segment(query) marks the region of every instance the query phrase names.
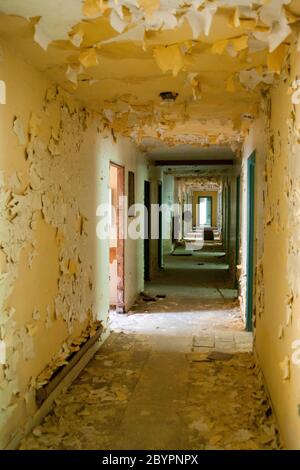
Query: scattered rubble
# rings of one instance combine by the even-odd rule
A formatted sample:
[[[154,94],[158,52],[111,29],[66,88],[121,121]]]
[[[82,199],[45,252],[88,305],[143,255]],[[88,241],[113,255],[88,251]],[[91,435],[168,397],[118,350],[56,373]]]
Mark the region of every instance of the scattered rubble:
[[[156,430],[163,449],[167,436],[160,422],[177,420],[175,424],[180,430],[180,438],[184,449],[276,449],[280,448],[277,428],[265,392],[258,379],[252,355],[248,353],[228,354],[214,352],[199,355],[202,360],[196,362],[185,360],[178,351],[173,359],[184,366],[178,367],[175,380],[171,372],[149,369],[152,360],[164,363],[166,352],[156,352],[153,348],[153,339],[140,335],[127,335],[123,333],[114,333],[65,394],[57,400],[54,409],[36,429],[22,443],[19,449],[75,449],[118,449],[120,427],[130,426],[133,408],[137,427],[149,421]],[[156,382],[160,374],[165,374],[162,387],[172,383],[173,390],[168,407],[160,408],[159,414],[161,421],[155,422],[155,410],[161,405],[159,400],[155,395],[149,403],[149,396],[142,396],[138,388],[146,387],[149,380]],[[151,435],[146,432],[147,424],[141,437],[144,447],[148,449]],[[122,436],[122,448],[132,448],[132,443]],[[174,387],[174,381],[179,384],[178,395]]]

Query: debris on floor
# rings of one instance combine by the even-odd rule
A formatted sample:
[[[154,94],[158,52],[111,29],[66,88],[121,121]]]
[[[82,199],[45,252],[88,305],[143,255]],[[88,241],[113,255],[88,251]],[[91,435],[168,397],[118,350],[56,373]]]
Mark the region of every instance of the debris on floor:
[[[143,301],[148,302],[152,302],[157,300],[156,297],[150,295],[144,292],[141,292],[140,295],[140,297]]]
[[[153,336],[120,333],[113,333],[77,379],[57,401],[52,411],[44,420],[21,444],[20,449],[171,449],[280,449],[277,429],[264,390],[260,384],[251,353],[226,354],[213,351],[209,353],[197,353],[199,361],[190,361],[181,346],[179,337],[156,340]]]
[[[209,331],[199,334],[201,335],[194,336],[193,341],[193,352],[211,352],[214,348],[216,356],[218,353],[220,356],[225,353],[242,352],[252,352],[253,346],[253,336],[251,332],[241,331],[235,331],[235,329],[227,331],[220,330],[216,329]]]
[[[278,433],[270,405],[259,380],[260,376],[254,365],[252,350],[252,334],[244,331],[235,290],[231,288],[231,283],[226,266],[218,258],[220,252],[215,252],[211,251],[201,252],[186,260],[166,257],[165,270],[159,274],[158,278],[147,285],[127,316],[111,311],[110,320],[111,335],[73,384],[56,402],[52,411],[44,420],[21,444],[21,449],[57,449],[126,450],[130,449],[177,450],[222,449],[280,449]],[[198,271],[192,271],[196,260],[205,261],[205,270],[194,266]]]
[[[214,351],[210,353],[209,353],[207,357],[208,360],[211,361],[221,361],[228,360],[232,359],[233,355],[232,354],[215,351]]]

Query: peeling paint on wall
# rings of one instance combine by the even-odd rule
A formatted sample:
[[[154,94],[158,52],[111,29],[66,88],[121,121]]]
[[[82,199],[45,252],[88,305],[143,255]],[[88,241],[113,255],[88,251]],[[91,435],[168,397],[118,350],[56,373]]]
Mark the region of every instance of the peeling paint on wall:
[[[184,144],[205,146],[228,145],[239,155],[242,147],[242,179],[246,181],[246,159],[255,148],[258,155],[256,218],[255,309],[256,347],[287,442],[293,443],[295,438],[284,425],[282,400],[299,387],[298,371],[299,297],[300,232],[299,227],[299,100],[299,15],[293,12],[291,0],[250,1],[236,0],[119,0],[68,0],[62,1],[18,0],[0,0],[0,11],[11,26],[5,35],[12,48],[27,34],[30,39],[22,44],[21,57],[44,71],[43,85],[51,81],[39,110],[15,102],[13,112],[11,98],[18,66],[7,80],[4,69],[0,82],[0,105],[5,117],[5,135],[11,155],[5,155],[0,180],[0,428],[5,429],[0,446],[15,434],[10,424],[14,415],[22,422],[35,411],[34,394],[36,389],[45,385],[55,371],[91,336],[107,314],[106,300],[108,255],[94,247],[94,227],[86,196],[90,191],[90,177],[95,174],[101,188],[97,188],[93,209],[100,192],[102,200],[107,181],[109,159],[119,160],[120,136],[128,137],[147,152],[156,141],[171,146]],[[137,285],[142,286],[141,267],[133,265],[136,256],[131,256],[127,273],[132,290],[126,293],[126,304],[133,300]],[[31,285],[31,296],[38,289],[47,298],[44,305],[33,301],[28,314],[21,301],[26,285]],[[246,273],[245,264],[246,246],[242,246],[240,289],[242,310],[245,310]],[[135,168],[139,165],[144,180],[148,173],[144,161],[137,165],[135,147],[127,146],[125,161]],[[168,204],[174,201],[174,176],[166,173],[164,177],[164,199]],[[96,155],[101,138],[101,160],[91,169],[86,160],[94,144]],[[294,400],[288,409],[289,421],[297,424],[292,429],[299,429],[298,409]],[[173,104],[160,100],[161,91],[181,91]],[[35,85],[43,79],[39,76],[31,86],[32,100],[38,95]],[[43,339],[47,334],[53,341],[45,353]],[[102,313],[95,307],[100,298],[106,307]],[[95,292],[96,279],[101,280],[102,292]],[[130,241],[130,252],[135,254],[136,246]],[[95,265],[101,265],[103,272],[95,273]],[[167,239],[165,249],[172,249],[172,243]],[[247,187],[244,183],[243,196],[245,202]],[[36,72],[31,69],[29,83]],[[89,135],[87,148],[86,131]]]
[[[4,64],[8,71],[18,68],[29,83],[35,84],[36,89],[29,92],[22,81],[18,93],[26,98],[20,107],[16,101],[5,106],[3,122],[5,131],[5,138],[12,142],[7,155],[2,151],[0,178],[0,401],[0,448],[4,447],[26,424],[36,411],[35,394],[38,389],[46,385],[56,371],[91,337],[100,329],[106,328],[109,300],[104,285],[108,276],[108,259],[106,270],[105,246],[96,240],[96,205],[105,199],[105,181],[108,177],[108,163],[111,157],[126,165],[132,170],[136,169],[136,149],[128,140],[115,137],[116,142],[104,129],[105,122],[99,113],[87,110],[59,86],[47,86],[47,81],[34,70],[5,50],[8,63]],[[126,254],[126,273],[131,281],[126,290],[126,306],[133,302],[138,291],[142,290],[138,286],[137,268],[129,263],[128,259],[136,260],[137,242],[129,243]],[[11,77],[6,81],[11,89],[18,81],[18,76]]]
[[[60,353],[53,360],[41,377],[31,383],[29,392],[51,377],[53,373],[72,352],[92,334],[98,323],[98,316],[94,306],[94,298],[92,266],[87,251],[88,235],[77,227],[76,221],[78,217],[82,217],[77,195],[73,193],[73,183],[79,189],[82,183],[77,161],[74,157],[78,152],[88,117],[87,112],[72,109],[65,97],[55,90],[50,101],[48,93],[44,103],[44,116],[40,119],[32,113],[29,123],[25,125],[20,117],[15,117],[12,130],[16,135],[20,145],[26,145],[26,156],[29,167],[29,184],[22,186],[22,176],[15,172],[8,180],[3,173],[3,184],[0,191],[0,224],[1,254],[3,261],[0,280],[1,300],[1,363],[4,367],[0,398],[2,421],[10,418],[14,403],[20,390],[15,372],[21,361],[31,361],[36,357],[37,351],[35,344],[36,338],[41,332],[40,312],[36,307],[32,314],[32,322],[17,326],[16,309],[7,307],[14,295],[14,285],[20,274],[19,269],[22,251],[29,248],[28,257],[29,265],[31,269],[38,254],[35,249],[37,224],[40,218],[56,230],[59,259],[59,271],[57,295],[54,301],[51,323],[48,312],[48,328],[53,328],[60,317],[66,324],[70,339],[66,341]],[[49,106],[56,106],[59,111],[59,127],[54,139],[53,129],[48,143],[39,137],[39,129],[48,125]],[[76,347],[73,343],[74,326],[79,322],[83,324],[85,333],[76,339]]]
[[[298,341],[300,336],[298,312],[299,306],[299,267],[300,263],[299,190],[300,173],[299,158],[300,149],[299,126],[299,115],[296,95],[299,66],[299,59],[295,44],[291,44],[280,77],[280,82],[273,86],[262,101],[261,118],[266,124],[259,127],[254,123],[244,145],[244,172],[247,158],[255,148],[257,162],[264,165],[264,172],[258,170],[256,176],[256,198],[255,291],[255,339],[256,351],[278,420],[283,438],[289,448],[299,448],[300,427],[297,398],[299,387]],[[246,281],[244,269],[241,290],[242,305],[245,309],[245,291]],[[243,190],[247,191],[246,183]]]

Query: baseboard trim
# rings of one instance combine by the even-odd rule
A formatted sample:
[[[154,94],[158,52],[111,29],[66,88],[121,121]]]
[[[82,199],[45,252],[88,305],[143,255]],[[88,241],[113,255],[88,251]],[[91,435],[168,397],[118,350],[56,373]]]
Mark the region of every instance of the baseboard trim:
[[[279,442],[282,446],[286,447],[281,432],[279,425],[279,419],[278,421],[276,410],[271,396],[265,376],[262,367],[260,366],[261,362],[259,356],[259,355],[255,347],[255,342],[253,345],[253,353],[256,365],[256,366],[259,370],[261,376],[261,380],[259,380],[264,388],[266,394],[270,405],[272,410],[272,413],[274,417],[277,424],[277,428],[279,435]]]
[[[78,362],[75,363],[68,373],[59,383],[38,409],[34,415],[27,421],[23,432],[18,432],[9,442],[4,448],[4,450],[17,450],[21,442],[34,428],[38,426],[51,410],[54,402],[60,394],[64,392],[73,382],[93,357],[102,345],[110,335],[110,331],[108,328],[101,336],[81,357]]]

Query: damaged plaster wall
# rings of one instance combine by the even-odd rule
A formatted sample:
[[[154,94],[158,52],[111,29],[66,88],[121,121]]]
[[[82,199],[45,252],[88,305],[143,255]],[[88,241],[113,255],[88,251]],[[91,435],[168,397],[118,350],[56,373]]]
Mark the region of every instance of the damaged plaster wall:
[[[35,412],[35,390],[50,378],[52,371],[61,365],[71,352],[96,329],[98,317],[95,302],[93,267],[94,247],[90,242],[95,229],[92,225],[93,192],[86,193],[87,183],[94,173],[92,158],[96,150],[87,146],[84,133],[88,114],[77,109],[75,103],[69,102],[37,72],[15,57],[9,49],[3,45],[4,59],[1,69],[7,88],[7,104],[1,108],[1,282],[1,341],[5,350],[1,363],[1,390],[0,394],[1,416],[1,447],[5,446],[15,433],[17,422],[20,431],[27,418]],[[90,165],[83,161],[90,156]]]
[[[6,85],[6,104],[1,106],[0,151],[1,175],[0,196],[0,302],[0,448],[4,448],[17,434],[21,434],[36,410],[35,391],[47,383],[56,369],[65,363],[71,353],[76,351],[99,327],[105,332],[109,305],[108,290],[104,286],[108,280],[109,260],[104,243],[96,238],[96,206],[108,197],[108,163],[111,158],[128,165],[128,169],[136,169],[136,149],[125,137],[116,142],[110,131],[103,131],[104,124],[96,115],[80,107],[62,89],[51,85],[40,73],[17,57],[14,51],[3,43],[3,61],[0,65],[1,78]],[[126,301],[132,301],[138,289],[136,271],[129,265],[126,273],[131,278],[127,286]],[[136,255],[137,248],[128,246],[127,260]]]
[[[255,275],[258,275],[262,260],[264,241],[265,211],[264,213],[265,202],[265,176],[266,168],[265,164],[268,145],[268,128],[269,124],[268,115],[269,100],[266,96],[262,102],[259,116],[254,121],[251,125],[242,150],[241,172],[240,215],[240,251],[239,255],[240,265],[238,266],[239,282],[239,296],[242,315],[245,322],[246,320],[246,298],[247,266],[247,227],[247,211],[248,207],[247,196],[248,189],[247,174],[247,161],[254,151],[256,156],[255,169],[255,236],[254,245],[256,270]],[[261,283],[257,295],[264,290]]]
[[[300,166],[299,162],[300,146],[299,142],[300,114],[298,101],[295,96],[297,92],[297,79],[300,73],[300,55],[295,46],[291,48],[279,81],[270,91],[270,98],[265,99],[261,118],[253,126],[244,150],[244,167],[251,150],[256,149],[256,168],[255,243],[255,349],[280,427],[281,435],[287,448],[300,449],[300,431],[299,394],[300,384],[299,363],[300,334],[299,311],[299,270],[300,262],[299,239],[299,194]],[[243,247],[243,265],[245,265],[245,247]],[[245,201],[243,214],[245,218]]]

